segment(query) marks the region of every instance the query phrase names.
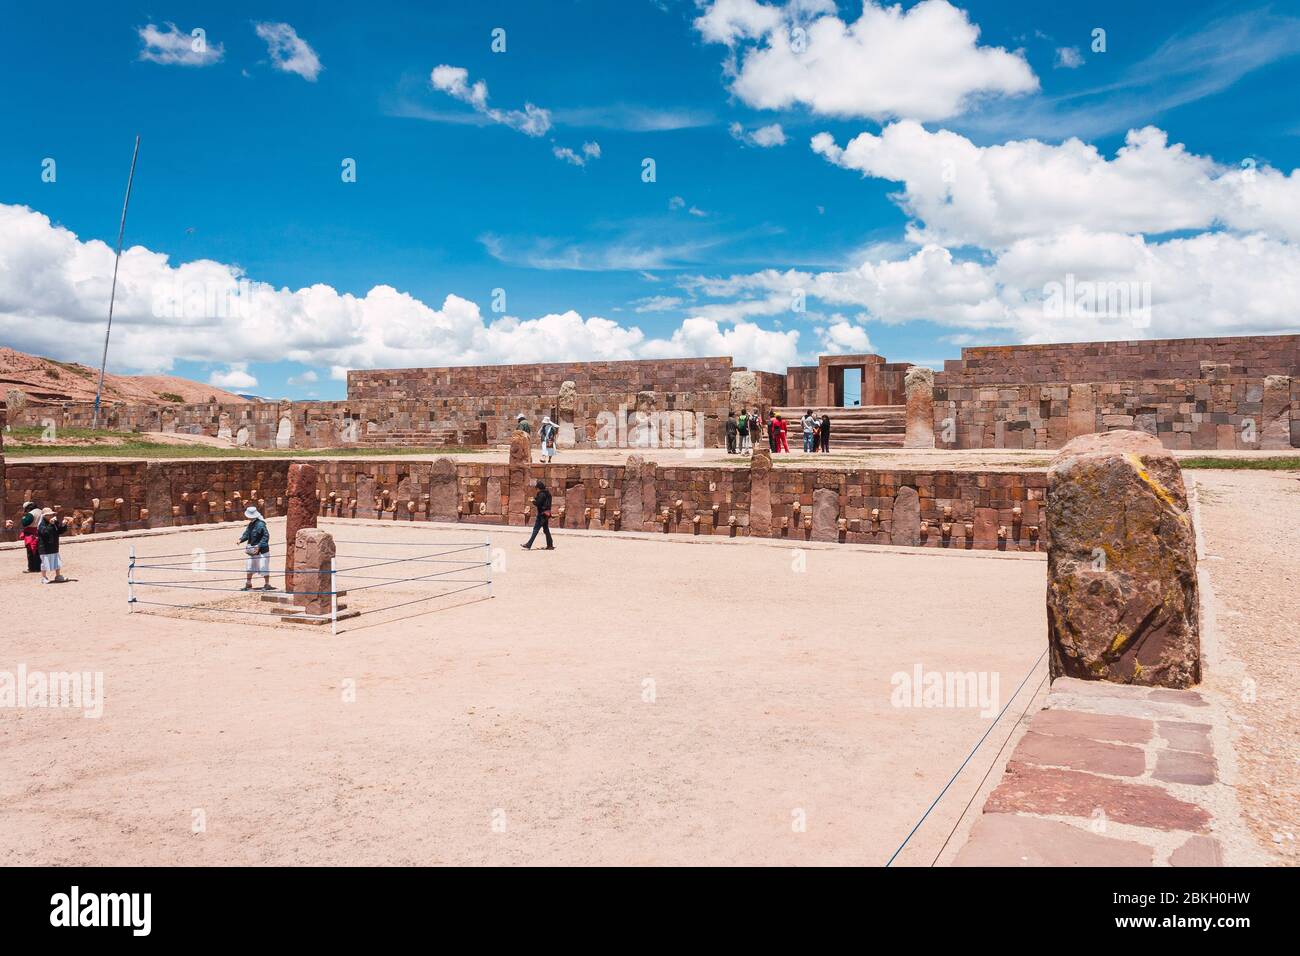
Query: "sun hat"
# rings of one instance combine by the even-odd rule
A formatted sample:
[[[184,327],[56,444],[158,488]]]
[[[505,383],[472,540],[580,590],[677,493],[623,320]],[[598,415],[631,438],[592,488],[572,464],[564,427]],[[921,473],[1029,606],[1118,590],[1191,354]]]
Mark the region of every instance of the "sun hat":
[[[523,420],[527,417],[522,413],[519,413],[517,416],[517,420]]]
[[[254,506],[250,505],[246,509],[244,513],[245,518],[250,519],[261,519],[262,516],[258,509]]]
[[[55,512],[49,507],[42,509],[41,514],[42,517],[55,517]]]

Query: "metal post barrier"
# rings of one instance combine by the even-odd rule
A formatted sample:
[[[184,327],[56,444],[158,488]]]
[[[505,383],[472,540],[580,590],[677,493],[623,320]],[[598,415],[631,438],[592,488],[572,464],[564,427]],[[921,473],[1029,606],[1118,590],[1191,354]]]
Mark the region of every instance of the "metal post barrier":
[[[129,563],[127,579],[128,587],[128,612],[133,614],[135,601],[134,592],[134,572],[136,561],[136,553],[134,544],[129,545]]]
[[[485,550],[485,564],[487,576],[486,582],[488,598],[492,597],[493,567],[490,538],[484,542]]]
[[[336,581],[336,557],[331,557],[330,579],[331,599],[331,635],[336,637],[337,633],[338,607],[338,591]]]

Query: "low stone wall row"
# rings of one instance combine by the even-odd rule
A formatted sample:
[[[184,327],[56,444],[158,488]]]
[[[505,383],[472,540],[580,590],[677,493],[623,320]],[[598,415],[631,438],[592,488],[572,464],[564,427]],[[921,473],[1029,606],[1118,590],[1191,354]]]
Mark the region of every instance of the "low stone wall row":
[[[1175,379],[1087,384],[1008,385],[935,385],[933,408],[936,447],[953,449],[998,448],[1057,449],[1076,436],[1128,428],[1154,435],[1167,449],[1262,450],[1300,447],[1300,378],[1269,376],[1250,378]]]
[[[645,392],[576,393],[564,401],[559,394],[434,398],[428,400],[318,401],[267,403],[136,405],[114,404],[102,408],[99,427],[122,432],[173,432],[225,438],[234,446],[260,449],[362,447],[369,445],[474,446],[507,442],[521,412],[533,423],[535,441],[542,416],[547,415],[564,426],[561,445],[579,445],[596,441],[602,424],[617,419],[621,408],[629,421],[639,412],[680,417],[688,430],[702,427],[706,447],[721,446],[731,391],[667,393]],[[91,428],[94,418],[93,403],[62,403],[54,405],[23,404],[10,408],[9,421],[15,426],[44,427],[52,423],[55,430]]]
[[[633,456],[626,465],[498,465],[442,459],[432,462],[338,460],[317,462],[321,514],[334,517],[410,521],[458,521],[468,524],[530,524],[533,482],[540,477],[552,489],[554,527],[762,537],[952,548],[1034,551],[1042,549],[1046,477],[1044,473],[886,470],[771,469],[761,454],[754,468],[661,467]],[[255,502],[267,517],[283,515],[287,508],[288,460],[186,462],[10,463],[4,477],[5,519],[16,523],[23,500],[34,500],[73,518],[77,533],[186,525],[241,519],[245,505]]]

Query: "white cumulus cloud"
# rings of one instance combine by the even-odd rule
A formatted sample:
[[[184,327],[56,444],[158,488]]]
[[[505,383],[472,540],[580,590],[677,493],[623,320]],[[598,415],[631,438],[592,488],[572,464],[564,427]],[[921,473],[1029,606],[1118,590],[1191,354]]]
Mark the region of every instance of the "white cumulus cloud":
[[[275,69],[298,75],[310,82],[315,82],[323,69],[323,65],[314,49],[298,35],[295,29],[288,23],[259,22],[254,25],[255,32],[267,45],[268,54]]]
[[[224,56],[223,44],[210,42],[201,27],[189,32],[181,31],[175,24],[168,22],[161,27],[151,24],[136,29],[143,44],[139,59],[160,64],[203,67],[219,62]]]
[[[851,23],[840,19],[833,0],[791,0],[783,6],[748,0],[717,0],[706,5],[694,25],[704,40],[728,46],[727,68],[733,93],[751,107],[773,110],[801,106],[827,116],[937,120],[961,114],[974,99],[985,96],[1027,94],[1039,89],[1038,81],[1022,54],[979,44],[980,31],[964,12],[944,0],[923,0],[908,9],[863,0],[860,17]]]

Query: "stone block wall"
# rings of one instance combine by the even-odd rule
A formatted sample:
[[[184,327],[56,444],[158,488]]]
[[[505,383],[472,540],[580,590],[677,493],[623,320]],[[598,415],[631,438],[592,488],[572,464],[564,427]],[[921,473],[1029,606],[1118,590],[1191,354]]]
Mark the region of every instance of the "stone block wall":
[[[575,363],[557,363],[348,371],[348,398],[355,400],[384,399],[429,399],[439,396],[457,396],[557,394],[563,382],[572,381],[579,393],[656,391],[671,392],[727,391],[733,362],[729,356],[664,360],[645,360]]]
[[[541,477],[553,491],[554,527],[644,531],[674,534],[758,535],[787,539],[971,549],[1038,550],[1044,535],[1045,472],[783,469],[660,467],[633,459],[626,465],[531,465],[525,468],[475,462],[346,459],[316,462],[322,516],[403,521],[450,520],[468,524],[531,524],[531,481]],[[20,503],[30,497],[75,518],[76,530],[87,533],[241,520],[245,504],[255,501],[267,517],[285,514],[289,460],[212,460],[191,462],[33,463],[10,465],[5,475],[6,519],[17,520]]]
[[[1201,377],[1202,365],[1223,366],[1219,374],[1260,378],[1270,375],[1300,376],[1300,335],[1283,335],[1096,342],[963,348],[961,360],[947,360],[936,382],[941,385],[971,385],[1106,382],[1140,380],[1195,379]]]
[[[967,385],[935,384],[934,411],[936,446],[942,448],[1019,448],[1056,449],[1080,434],[1128,429],[1154,434],[1167,449],[1252,450],[1300,446],[1300,378],[1256,378],[1234,377],[1219,379],[1177,379],[1080,384],[1060,383],[1033,385]]]

